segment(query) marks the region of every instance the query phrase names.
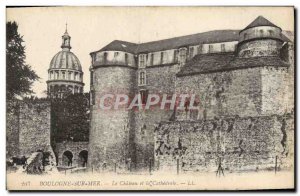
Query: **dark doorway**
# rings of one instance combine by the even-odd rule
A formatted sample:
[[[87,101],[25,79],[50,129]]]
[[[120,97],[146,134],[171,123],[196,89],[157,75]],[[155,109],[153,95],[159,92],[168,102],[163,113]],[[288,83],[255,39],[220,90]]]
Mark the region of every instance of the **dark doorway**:
[[[78,158],[78,167],[86,167],[87,165],[88,155],[88,151],[84,150],[80,152]]]
[[[72,166],[73,156],[72,152],[68,151],[66,151],[63,153],[62,160],[62,164],[65,166]]]

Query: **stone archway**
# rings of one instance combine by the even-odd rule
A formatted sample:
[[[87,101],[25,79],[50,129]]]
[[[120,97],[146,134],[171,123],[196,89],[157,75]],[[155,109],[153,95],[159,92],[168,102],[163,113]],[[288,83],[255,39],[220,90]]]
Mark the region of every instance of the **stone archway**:
[[[62,165],[65,166],[72,166],[73,162],[72,164],[73,160],[73,153],[69,151],[65,151],[62,156]]]
[[[82,150],[78,155],[78,167],[85,167],[87,166],[88,156],[88,151],[86,150]]]

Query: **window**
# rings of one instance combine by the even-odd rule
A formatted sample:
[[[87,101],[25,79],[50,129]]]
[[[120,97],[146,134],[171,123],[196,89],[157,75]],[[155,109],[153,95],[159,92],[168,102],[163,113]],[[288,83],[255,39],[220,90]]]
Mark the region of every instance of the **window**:
[[[194,47],[190,47],[189,50],[189,57],[192,58],[193,58],[194,54]]]
[[[74,78],[74,80],[77,80],[78,76],[78,73],[75,73]]]
[[[59,73],[60,72],[56,71],[56,79],[59,79]]]
[[[262,29],[259,31],[261,37],[262,35],[263,37],[264,31]]]
[[[95,54],[95,61],[102,61],[100,62],[104,61],[104,55],[106,55],[102,52],[99,52]]]
[[[116,58],[119,54],[119,52],[114,52],[114,58]]]
[[[128,55],[129,54],[125,53],[125,64],[128,64]]]
[[[200,54],[202,53],[202,45],[200,45],[199,44],[197,53]]]
[[[225,52],[225,44],[221,44],[221,52]]]
[[[244,33],[244,39],[247,39],[248,38],[248,34],[246,33]]]
[[[63,79],[66,79],[65,74],[65,72],[62,72],[62,75]]]
[[[150,64],[153,65],[154,63],[154,55],[155,54],[151,53],[150,60]]]
[[[144,67],[145,61],[144,57],[145,59],[145,57],[142,53],[139,57],[140,62],[139,63],[140,67]]]
[[[141,73],[140,71],[139,80],[139,84],[141,85],[145,85],[146,84],[145,81],[145,73],[143,70]]]
[[[271,36],[275,35],[274,34],[273,30],[269,30],[269,35]]]
[[[107,52],[104,52],[103,57],[103,62],[106,63],[107,59]]]
[[[56,94],[59,90],[59,89],[58,85],[55,85],[54,88],[54,93]]]
[[[212,52],[213,50],[213,45],[209,45],[209,52]]]
[[[174,62],[178,62],[178,50],[174,50]]]
[[[68,79],[71,80],[71,77],[72,73],[70,72],[68,72]]]
[[[50,86],[50,91],[48,92],[53,93],[53,89],[54,91],[53,86]]]
[[[161,64],[163,64],[164,56],[164,52],[161,52],[161,61],[160,59]]]
[[[185,63],[186,59],[186,49],[182,48],[181,50],[180,48],[180,55],[179,53],[180,57],[180,61],[183,63]]]
[[[141,100],[142,100],[142,104],[146,104],[146,103],[148,96],[148,90],[140,90]]]

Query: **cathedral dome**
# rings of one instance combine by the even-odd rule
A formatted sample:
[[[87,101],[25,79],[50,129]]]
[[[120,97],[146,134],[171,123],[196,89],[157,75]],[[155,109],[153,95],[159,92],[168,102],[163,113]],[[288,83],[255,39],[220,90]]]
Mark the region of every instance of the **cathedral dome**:
[[[63,51],[58,52],[52,59],[50,63],[50,65],[49,69],[69,69],[78,71],[82,71],[82,68],[79,60],[75,54],[70,51],[66,51],[62,50]]]
[[[65,94],[73,93],[83,93],[83,85],[84,87],[83,78],[83,74],[81,65],[79,60],[75,54],[70,51],[72,47],[70,44],[71,38],[68,33],[66,28],[66,30],[62,37],[62,44],[61,46],[62,50],[55,55],[52,59],[48,71],[48,77],[47,84],[48,88],[47,92],[49,97],[54,97],[61,98],[65,96]]]

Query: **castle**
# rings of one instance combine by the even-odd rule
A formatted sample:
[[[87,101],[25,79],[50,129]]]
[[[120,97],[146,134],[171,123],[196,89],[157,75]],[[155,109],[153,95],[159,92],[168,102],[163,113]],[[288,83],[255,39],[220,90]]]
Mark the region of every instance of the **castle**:
[[[282,115],[292,111],[294,106],[293,80],[294,70],[293,44],[282,32],[281,28],[272,23],[260,15],[243,30],[219,30],[139,44],[116,40],[99,50],[91,53],[92,64],[90,68],[91,86],[91,116],[88,166],[97,169],[108,169],[113,170],[114,165],[129,165],[136,169],[147,168],[156,161],[155,153],[161,145],[157,134],[164,121],[172,119],[176,122],[208,121],[216,118],[221,119],[237,116],[241,118],[267,116],[275,114]],[[139,93],[146,98],[148,94],[163,93],[193,93],[202,98],[197,111],[175,111],[161,110],[157,107],[150,110],[136,111],[123,109],[106,111],[99,109],[97,102],[104,93],[133,95]],[[178,144],[177,148],[182,145],[182,141],[176,136]]]
[[[63,142],[51,144],[59,166],[72,164],[79,167],[86,166],[94,171],[138,170],[179,168],[183,171],[194,171],[215,170],[221,162],[226,169],[235,171],[239,170],[266,169],[271,168],[280,161],[282,167],[291,168],[293,163],[285,160],[293,160],[294,106],[294,42],[283,34],[282,29],[261,16],[260,16],[242,30],[218,30],[162,40],[138,44],[117,40],[113,41],[101,49],[90,53],[91,58],[90,75],[89,141]],[[70,37],[67,30],[62,37],[61,50],[51,60],[48,72],[49,76],[47,81],[49,98],[63,98],[67,93],[78,94],[83,92],[83,73],[79,59],[71,52]],[[98,107],[101,96],[108,93],[132,96],[140,94],[144,106],[149,94],[194,94],[201,98],[193,110],[163,110],[157,105],[148,110],[127,110],[127,108],[104,110]],[[37,134],[31,133],[34,129],[34,123],[30,123],[30,136],[38,141],[42,141],[38,148],[49,149],[50,141]],[[45,113],[45,122],[36,127],[36,131],[47,130],[45,136],[50,137],[50,116]],[[31,145],[27,145],[23,136],[29,133],[23,128],[22,146],[24,154],[35,151]],[[39,104],[35,106],[22,107],[26,117],[29,110],[32,116],[39,110]],[[12,118],[12,130],[17,129],[14,124],[20,124],[14,120],[21,118]],[[13,143],[20,143],[18,137]],[[15,135],[9,131],[9,137]]]

